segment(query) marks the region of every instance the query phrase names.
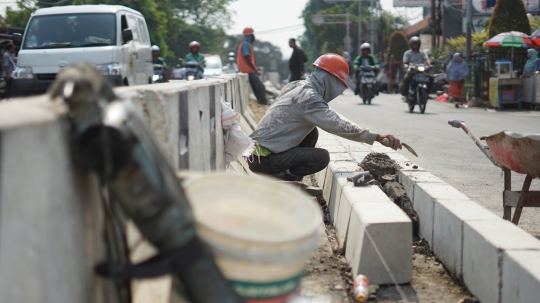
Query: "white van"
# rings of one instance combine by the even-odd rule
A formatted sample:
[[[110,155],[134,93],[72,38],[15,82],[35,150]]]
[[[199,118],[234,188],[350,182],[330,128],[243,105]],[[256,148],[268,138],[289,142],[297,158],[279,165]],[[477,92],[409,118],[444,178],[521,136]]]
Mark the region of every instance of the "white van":
[[[13,41],[22,45],[18,54],[17,69],[13,72],[12,96],[34,95],[44,93],[55,79],[58,72],[69,64],[86,62],[92,64],[117,86],[124,85],[138,85],[152,83],[153,70],[151,48],[149,35],[144,16],[135,10],[123,6],[101,5],[77,5],[73,6],[56,7],[40,9],[33,13],[27,25],[24,36],[14,35]]]

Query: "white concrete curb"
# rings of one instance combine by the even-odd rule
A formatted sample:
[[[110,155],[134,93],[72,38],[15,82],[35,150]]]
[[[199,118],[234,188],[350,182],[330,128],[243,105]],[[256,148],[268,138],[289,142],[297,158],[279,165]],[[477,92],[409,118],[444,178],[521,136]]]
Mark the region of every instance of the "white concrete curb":
[[[326,201],[335,227],[338,242],[345,250],[345,256],[351,267],[354,275],[361,274],[367,275],[373,284],[388,284],[393,282],[381,261],[381,256],[376,252],[375,245],[399,283],[406,283],[411,281],[412,275],[412,223],[405,213],[382,192],[378,186],[353,187],[351,182],[347,182],[346,177],[352,175],[359,168],[358,164],[372,151],[386,152],[398,161],[407,161],[394,151],[379,144],[372,146],[365,144],[353,142],[330,134],[319,129],[319,140],[316,146],[329,150],[331,162],[326,169],[316,174],[315,178],[323,191],[323,196]]]

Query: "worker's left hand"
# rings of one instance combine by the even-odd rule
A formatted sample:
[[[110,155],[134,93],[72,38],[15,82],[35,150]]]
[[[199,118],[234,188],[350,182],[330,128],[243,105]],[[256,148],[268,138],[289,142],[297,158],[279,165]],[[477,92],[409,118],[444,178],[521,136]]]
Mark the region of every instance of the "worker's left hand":
[[[400,149],[402,148],[401,141],[396,137],[392,135],[382,135],[378,134],[376,140],[378,142],[382,144],[395,150]]]

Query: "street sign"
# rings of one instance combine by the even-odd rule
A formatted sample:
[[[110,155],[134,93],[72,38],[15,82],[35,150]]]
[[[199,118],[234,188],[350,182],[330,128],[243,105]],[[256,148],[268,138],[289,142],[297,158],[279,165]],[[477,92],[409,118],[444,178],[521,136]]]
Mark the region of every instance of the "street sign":
[[[319,26],[323,24],[325,20],[324,16],[317,14],[312,17],[312,22],[317,26]]]

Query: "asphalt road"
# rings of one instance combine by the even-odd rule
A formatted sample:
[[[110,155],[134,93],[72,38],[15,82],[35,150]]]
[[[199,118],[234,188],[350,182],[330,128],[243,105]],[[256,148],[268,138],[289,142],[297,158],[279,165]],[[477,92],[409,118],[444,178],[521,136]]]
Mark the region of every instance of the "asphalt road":
[[[489,135],[505,130],[521,133],[540,133],[540,111],[532,112],[512,110],[506,111],[499,111],[476,108],[454,108],[453,104],[441,103],[434,100],[429,100],[425,114],[420,114],[416,108],[415,113],[409,113],[407,105],[401,101],[401,96],[381,94],[372,101],[372,105],[363,105],[359,97],[348,91],[330,103],[331,107],[352,121],[377,133],[394,135],[412,146],[419,155],[417,159],[405,150],[399,152],[430,172],[453,186],[481,205],[502,217],[503,210],[502,203],[503,178],[502,171],[493,165],[467,135],[460,129],[453,128],[446,124],[448,120],[456,119],[464,121],[472,132],[478,136]],[[540,209],[532,208],[525,208],[522,214],[519,226],[540,239]],[[512,190],[521,190],[525,175],[512,173]],[[536,179],[532,183],[531,190],[540,190],[540,180]]]

